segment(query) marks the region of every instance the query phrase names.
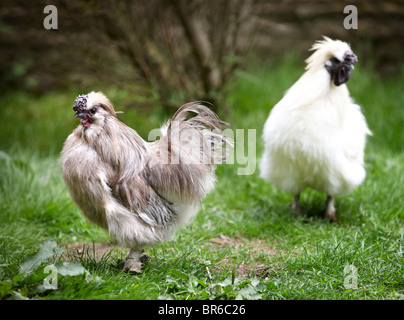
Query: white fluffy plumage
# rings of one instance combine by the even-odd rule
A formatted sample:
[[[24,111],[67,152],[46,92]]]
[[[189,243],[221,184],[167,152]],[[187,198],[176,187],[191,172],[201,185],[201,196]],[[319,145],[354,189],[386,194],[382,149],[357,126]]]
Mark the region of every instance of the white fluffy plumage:
[[[336,211],[334,205],[334,196],[348,194],[362,183],[366,175],[364,167],[364,152],[367,135],[371,134],[359,106],[351,99],[346,83],[357,60],[348,44],[338,40],[333,40],[324,36],[324,40],[316,42],[312,48],[315,52],[306,60],[307,64],[306,71],[275,106],[271,111],[264,127],[263,136],[265,148],[260,165],[260,176],[277,187],[293,195],[293,208],[300,213],[300,193],[307,188],[311,188],[327,194],[327,199],[325,219],[336,220]]]

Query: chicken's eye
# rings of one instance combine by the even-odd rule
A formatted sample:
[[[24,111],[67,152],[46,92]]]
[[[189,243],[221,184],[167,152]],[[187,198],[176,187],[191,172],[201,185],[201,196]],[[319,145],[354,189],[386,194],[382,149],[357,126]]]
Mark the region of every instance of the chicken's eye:
[[[340,60],[334,57],[329,60],[334,64],[337,64],[341,62]]]
[[[90,111],[90,113],[94,115],[96,113],[97,109],[96,108],[92,108]]]

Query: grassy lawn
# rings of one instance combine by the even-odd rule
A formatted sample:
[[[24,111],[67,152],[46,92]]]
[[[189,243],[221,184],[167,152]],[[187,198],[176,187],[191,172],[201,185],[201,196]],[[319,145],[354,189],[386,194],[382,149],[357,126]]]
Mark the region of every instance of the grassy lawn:
[[[0,134],[0,299],[33,298],[48,299],[326,299],[404,299],[404,266],[403,262],[404,216],[404,92],[402,88],[404,75],[384,81],[371,71],[357,66],[348,85],[353,97],[361,106],[374,136],[369,138],[366,153],[367,178],[361,186],[347,197],[337,197],[338,223],[328,223],[321,220],[325,196],[309,189],[302,194],[303,217],[290,216],[290,196],[259,179],[257,170],[253,175],[239,176],[236,171],[243,165],[226,165],[219,167],[217,188],[202,202],[200,211],[191,224],[177,232],[171,241],[145,250],[152,258],[146,263],[142,274],[130,275],[121,271],[127,251],[118,247],[105,231],[87,222],[72,202],[61,176],[58,159],[63,142],[77,124],[71,108],[78,91],[55,92],[36,98],[19,91],[0,96],[0,116],[2,120]],[[257,129],[256,165],[262,152],[260,138],[264,122],[271,108],[302,72],[304,65],[286,59],[278,65],[267,65],[257,71],[238,71],[227,100],[230,112],[220,114],[224,120],[230,122],[233,129]],[[119,117],[146,138],[149,131],[159,126],[168,116],[157,108],[150,112],[127,108]],[[46,289],[41,286],[46,275],[44,266],[70,262],[71,269],[79,263],[87,272],[73,271],[58,276],[57,290]],[[28,271],[20,266],[38,256],[35,252],[49,240],[55,240],[59,253],[43,259]],[[115,89],[104,90],[116,107],[134,99]],[[357,269],[357,288],[345,288],[344,283],[353,273],[343,271],[349,265]]]

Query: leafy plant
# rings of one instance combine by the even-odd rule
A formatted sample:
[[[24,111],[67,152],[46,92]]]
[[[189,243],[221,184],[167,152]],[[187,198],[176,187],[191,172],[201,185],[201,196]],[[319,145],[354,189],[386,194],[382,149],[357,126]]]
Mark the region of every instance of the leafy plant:
[[[232,276],[220,281],[213,282],[210,277],[207,279],[199,278],[193,274],[187,274],[179,270],[173,269],[166,277],[167,286],[165,294],[159,296],[158,299],[164,300],[167,299],[208,299],[212,300],[223,299],[229,300],[233,299],[240,300],[244,299],[249,300],[251,299],[255,300],[263,298],[261,294],[265,288],[259,279],[251,278],[253,279],[234,277],[234,272]]]
[[[53,269],[47,272],[45,264],[49,264],[50,258],[56,255],[61,255],[65,252],[65,247],[59,248],[55,240],[48,240],[41,244],[38,250],[32,254],[21,264],[15,263],[4,264],[0,265],[0,294],[0,299],[28,299],[36,295],[44,292],[48,289],[42,284],[46,278],[50,276],[54,269],[58,271],[56,275],[68,276],[89,275],[88,271],[77,262],[59,262],[54,265],[52,264]]]

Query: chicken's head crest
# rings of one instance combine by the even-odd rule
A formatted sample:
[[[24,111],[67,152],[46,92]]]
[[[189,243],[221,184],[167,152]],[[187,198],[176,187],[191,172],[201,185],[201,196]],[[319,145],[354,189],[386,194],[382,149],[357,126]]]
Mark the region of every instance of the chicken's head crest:
[[[75,99],[75,103],[73,107],[73,110],[77,113],[81,113],[85,111],[86,109],[87,104],[88,94],[86,95],[80,95]]]

